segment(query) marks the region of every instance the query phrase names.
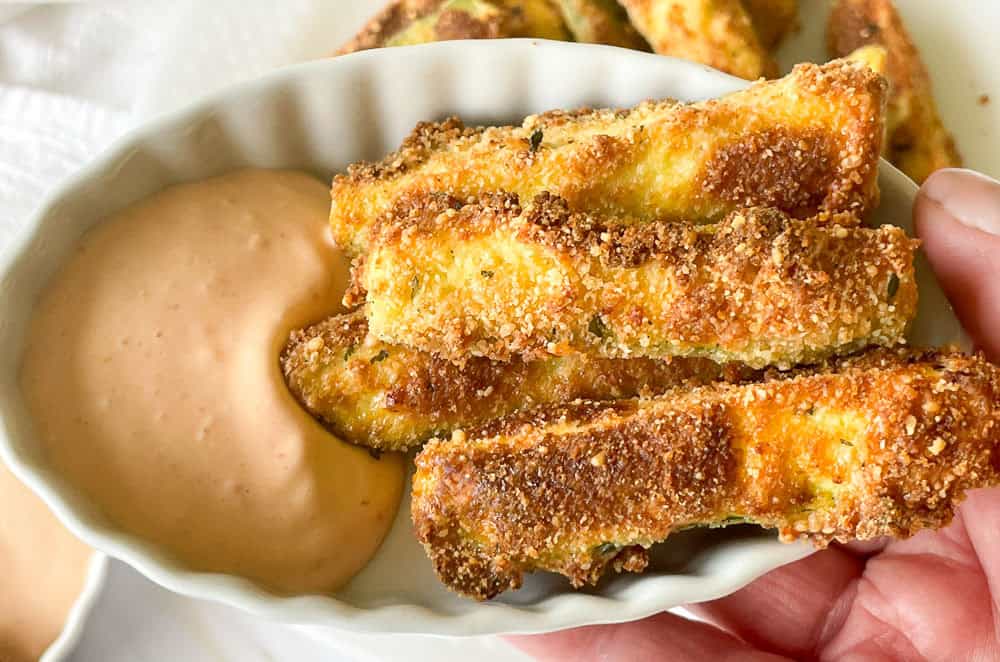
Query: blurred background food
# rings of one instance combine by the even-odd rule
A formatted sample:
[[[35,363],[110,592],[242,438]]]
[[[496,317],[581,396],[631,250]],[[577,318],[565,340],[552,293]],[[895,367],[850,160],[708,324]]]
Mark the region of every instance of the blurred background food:
[[[742,4],[746,7],[748,13],[754,29],[761,44],[768,49],[773,49],[780,43],[783,37],[795,29],[798,19],[798,0],[743,0]]]
[[[645,36],[655,52],[697,61],[745,79],[755,79],[763,76],[774,77],[777,73],[777,66],[762,45],[755,31],[746,7],[738,0],[620,0],[637,30]]]
[[[849,56],[864,61],[890,81],[890,97],[888,102],[885,153],[886,157],[915,181],[922,182],[936,169],[961,165],[961,159],[951,135],[942,124],[932,92],[930,77],[919,53],[891,0],[839,0],[835,3],[828,25],[828,46],[831,57]]]
[[[530,37],[612,45],[693,60],[746,79],[777,76],[780,72],[773,56],[784,38],[799,27],[799,0],[393,0],[336,53],[343,54],[366,49],[457,39]],[[943,126],[932,91],[930,75],[892,0],[834,0],[826,31],[830,58],[847,57],[864,62],[887,78],[890,84],[884,156],[920,184],[936,169],[963,165],[950,132]]]
[[[616,0],[559,0],[559,5],[564,19],[575,41],[587,43],[599,43],[647,51],[651,50],[649,45],[633,26],[624,9]]]

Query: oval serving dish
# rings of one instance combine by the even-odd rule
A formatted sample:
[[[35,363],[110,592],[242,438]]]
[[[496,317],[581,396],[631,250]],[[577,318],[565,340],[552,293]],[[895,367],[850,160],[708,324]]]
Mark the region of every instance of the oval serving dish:
[[[92,546],[131,565],[170,590],[231,605],[282,622],[369,631],[447,635],[544,632],[567,627],[632,620],[689,602],[707,600],[729,594],[765,572],[811,553],[807,544],[781,545],[772,534],[751,528],[684,532],[655,548],[653,567],[643,575],[616,575],[590,591],[573,591],[562,578],[540,575],[527,577],[524,588],[482,605],[452,594],[439,584],[410,526],[408,498],[403,500],[391,533],[369,565],[343,589],[330,596],[277,597],[239,577],[198,572],[177,563],[154,546],[114,526],[87,499],[47,466],[34,440],[17,381],[26,324],[38,294],[86,229],[119,209],[170,184],[204,178],[244,166],[305,169],[325,178],[355,161],[377,159],[396,147],[417,122],[458,114],[468,123],[519,123],[525,115],[554,108],[632,105],[645,99],[671,97],[694,102],[743,88],[745,82],[694,63],[610,47],[528,40],[441,43],[368,52],[290,67],[229,89],[133,131],[59,188],[28,224],[28,229],[0,261],[0,455],[52,508],[68,528]],[[918,264],[921,305],[911,338],[921,345],[963,341],[962,331],[925,263]],[[880,175],[882,202],[872,221],[910,226],[910,210],[916,186],[884,161]]]

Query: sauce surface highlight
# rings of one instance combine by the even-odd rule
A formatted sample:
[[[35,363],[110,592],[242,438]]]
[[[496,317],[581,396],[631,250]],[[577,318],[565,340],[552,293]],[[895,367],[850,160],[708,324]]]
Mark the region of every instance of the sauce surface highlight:
[[[22,386],[43,448],[50,463],[121,528],[148,541],[195,570],[240,575],[284,594],[326,593],[343,585],[367,563],[391,526],[401,496],[404,473],[403,456],[387,454],[377,461],[365,450],[334,439],[298,406],[283,383],[277,358],[290,330],[335,313],[348,277],[348,262],[327,237],[329,194],[326,185],[306,174],[286,171],[244,170],[203,181],[175,186],[135,204],[92,229],[47,288],[34,315],[22,372]]]
[[[0,463],[0,579],[0,662],[25,662],[37,659],[59,636],[69,613],[84,587],[92,551],[62,526],[41,500],[17,479],[4,465]]]

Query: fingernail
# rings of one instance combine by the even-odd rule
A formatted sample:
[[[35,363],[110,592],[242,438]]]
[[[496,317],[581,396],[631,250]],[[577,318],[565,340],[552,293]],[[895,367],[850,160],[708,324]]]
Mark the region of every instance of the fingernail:
[[[920,194],[935,202],[958,221],[965,225],[993,235],[1000,235],[1000,182],[975,171],[963,169],[944,169],[936,172],[929,177],[920,190]]]

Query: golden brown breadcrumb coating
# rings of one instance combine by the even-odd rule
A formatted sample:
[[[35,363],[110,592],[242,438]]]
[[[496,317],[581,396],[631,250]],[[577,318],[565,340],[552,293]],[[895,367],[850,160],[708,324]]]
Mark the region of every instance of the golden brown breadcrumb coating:
[[[776,66],[759,40],[746,9],[739,0],[618,0],[625,8],[633,25],[658,54],[674,56],[698,62],[748,80],[776,73]]]
[[[833,9],[828,26],[829,49],[833,57],[844,57],[866,46],[883,46],[887,53],[884,72],[890,83],[888,136],[885,146],[885,157],[915,181],[921,184],[935,169],[961,166],[962,160],[951,135],[943,126],[933,95],[930,77],[921,57],[891,0],[838,0]]]
[[[499,190],[515,192],[527,201],[545,190],[565,198],[574,210],[600,212],[646,220],[712,220],[743,206],[773,206],[798,217],[809,217],[818,211],[863,214],[878,202],[877,167],[883,132],[884,80],[864,65],[839,61],[820,66],[804,64],[779,81],[763,82],[724,98],[694,104],[646,103],[629,110],[555,111],[527,118],[521,127],[466,128],[458,119],[420,124],[399,150],[378,163],[357,163],[332,180],[331,232],[338,245],[359,254],[365,251],[371,225],[400,202],[423,193],[444,192],[464,199]]]
[[[798,0],[742,0],[761,44],[768,49],[774,49],[785,36],[797,28],[798,22]]]
[[[753,371],[736,365],[722,366],[707,359],[603,359],[577,354],[530,362],[516,358],[508,363],[473,357],[460,366],[429,353],[383,342],[368,334],[363,310],[336,316],[292,334],[281,358],[281,366],[291,392],[306,409],[336,435],[349,442],[381,450],[404,451],[418,446],[434,435],[447,435],[454,429],[480,425],[488,421],[532,406],[565,402],[580,398],[599,400],[657,394],[683,383],[703,384],[720,379],[735,381],[749,378]]]
[[[916,244],[900,228],[847,226],[853,218],[796,220],[772,209],[756,208],[734,212],[715,225],[674,222],[639,224],[569,211],[562,199],[543,193],[523,210],[513,194],[492,194],[466,206],[450,196],[434,195],[408,202],[398,216],[386,216],[373,234],[370,252],[356,263],[354,283],[344,302],[350,306],[364,299],[371,332],[386,342],[411,346],[459,362],[471,355],[507,360],[516,355],[533,357],[577,351],[609,358],[694,356],[758,367],[811,362],[873,344],[890,346],[902,341],[907,324],[915,314],[917,294],[913,263]]]
[[[641,571],[647,560],[645,548],[685,527],[747,521],[778,530],[783,541],[806,537],[817,544],[885,536],[907,537],[922,529],[945,527],[966,490],[1000,484],[1000,370],[983,359],[949,352],[876,352],[804,374],[745,385],[722,384],[675,390],[657,398],[597,403],[580,401],[563,406],[542,407],[472,430],[429,442],[417,457],[412,493],[412,522],[442,581],[454,591],[481,600],[520,586],[523,573],[541,570],[564,574],[576,586],[596,582],[607,569]]]

